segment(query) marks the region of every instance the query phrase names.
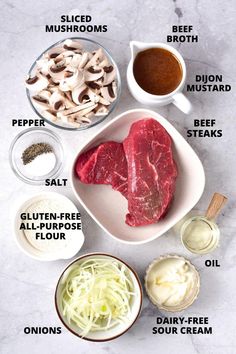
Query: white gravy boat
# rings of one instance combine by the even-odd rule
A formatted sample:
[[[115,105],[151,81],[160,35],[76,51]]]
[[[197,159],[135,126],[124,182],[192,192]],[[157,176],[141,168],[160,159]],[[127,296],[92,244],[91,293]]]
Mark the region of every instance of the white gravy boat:
[[[144,104],[156,106],[163,106],[172,103],[182,111],[186,114],[190,113],[192,107],[190,102],[185,96],[182,92],[185,83],[186,77],[186,66],[183,58],[179,52],[174,48],[166,44],[162,43],[146,43],[135,41],[130,41],[131,55],[131,59],[128,66],[127,71],[127,80],[129,89],[134,98],[141,103]],[[150,94],[141,88],[136,81],[133,72],[133,66],[134,60],[137,54],[142,51],[151,48],[161,48],[165,49],[174,54],[180,63],[182,68],[182,78],[180,83],[176,89],[170,93],[165,95],[156,95]]]

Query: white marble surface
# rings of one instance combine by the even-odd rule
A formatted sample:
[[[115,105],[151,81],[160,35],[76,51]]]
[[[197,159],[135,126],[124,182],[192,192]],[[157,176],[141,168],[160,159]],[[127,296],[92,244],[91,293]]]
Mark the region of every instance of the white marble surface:
[[[8,354],[29,353],[78,353],[83,354],[93,352],[100,354],[140,353],[217,354],[232,354],[236,352],[235,326],[236,308],[235,302],[236,296],[235,273],[236,269],[235,206],[235,172],[235,121],[236,33],[235,20],[236,10],[235,1],[185,0],[145,0],[133,0],[67,1],[45,0],[33,1],[3,0],[1,4],[1,103],[1,177],[0,298],[0,353]],[[199,298],[189,309],[184,312],[184,316],[209,316],[209,321],[213,328],[213,335],[152,335],[151,330],[155,323],[155,317],[160,314],[145,297],[141,317],[130,331],[122,337],[112,342],[96,344],[83,341],[64,330],[61,335],[26,335],[22,332],[25,326],[61,326],[54,307],[54,288],[61,271],[68,261],[42,263],[32,260],[19,251],[15,243],[12,223],[19,198],[25,198],[45,188],[26,185],[13,175],[8,162],[8,148],[14,136],[24,128],[11,128],[11,118],[35,117],[27,101],[24,88],[24,77],[32,62],[40,52],[57,40],[67,37],[64,33],[45,34],[44,27],[46,23],[58,23],[60,15],[71,11],[92,14],[94,23],[108,23],[108,32],[92,36],[111,51],[120,68],[122,77],[122,94],[119,104],[110,119],[120,112],[140,106],[130,95],[127,89],[125,73],[130,54],[128,44],[131,39],[147,41],[166,41],[166,35],[171,32],[171,24],[191,24],[199,37],[199,44],[175,44],[186,59],[188,74],[188,83],[192,81],[195,74],[224,74],[224,79],[234,87],[230,93],[197,93],[188,95],[195,109],[190,116],[185,116],[172,105],[156,110],[169,119],[186,138],[186,130],[192,127],[194,118],[214,118],[217,122],[217,128],[223,129],[223,137],[218,139],[202,138],[189,138],[189,142],[199,155],[203,163],[206,174],[206,186],[204,194],[195,208],[195,213],[203,212],[213,192],[218,191],[226,194],[230,200],[219,219],[222,236],[220,247],[210,256],[194,256],[185,251],[181,245],[179,237],[172,229],[165,235],[146,245],[130,247],[116,242],[103,232],[87,214],[81,209],[86,240],[82,253],[94,251],[106,251],[121,257],[132,265],[143,279],[145,269],[150,261],[162,254],[173,253],[188,256],[199,270],[201,277],[201,290]],[[60,135],[64,142],[67,153],[67,164],[62,175],[67,176],[70,160],[78,148],[98,127],[82,133],[60,131],[49,127]],[[221,268],[206,268],[203,261],[207,258],[219,259]],[[56,189],[75,200],[70,187]]]

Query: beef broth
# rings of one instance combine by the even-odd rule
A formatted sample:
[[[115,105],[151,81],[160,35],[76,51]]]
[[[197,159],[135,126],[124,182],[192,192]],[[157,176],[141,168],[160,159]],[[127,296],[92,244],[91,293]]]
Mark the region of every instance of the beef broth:
[[[133,71],[136,81],[142,89],[151,94],[156,95],[165,95],[170,93],[176,89],[180,83],[182,79],[182,69],[181,65],[176,57],[170,51],[160,48],[152,48],[145,50],[138,53],[134,61],[133,67]]]

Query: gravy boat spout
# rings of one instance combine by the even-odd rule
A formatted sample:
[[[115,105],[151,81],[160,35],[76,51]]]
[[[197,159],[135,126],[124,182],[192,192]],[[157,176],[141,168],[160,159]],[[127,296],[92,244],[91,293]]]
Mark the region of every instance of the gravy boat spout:
[[[146,49],[150,47],[150,44],[148,43],[137,41],[130,41],[131,57],[131,61],[133,62],[135,57],[139,51],[145,50]]]

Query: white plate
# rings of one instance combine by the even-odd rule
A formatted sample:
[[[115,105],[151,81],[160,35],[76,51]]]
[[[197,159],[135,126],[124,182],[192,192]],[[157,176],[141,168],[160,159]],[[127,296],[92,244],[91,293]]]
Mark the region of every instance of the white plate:
[[[143,109],[132,109],[121,114],[107,124],[101,129],[84,145],[80,149],[73,164],[71,176],[72,182],[72,187],[76,196],[85,209],[100,226],[111,236],[117,240],[130,244],[142,244],[153,240],[162,235],[184,217],[194,206],[200,198],[203,192],[205,184],[205,176],[202,164],[197,155],[187,142],[171,124],[164,118],[154,111]],[[105,141],[112,140],[120,142],[128,135],[131,125],[136,121],[146,117],[150,117],[155,119],[165,128],[172,138],[173,144],[174,157],[178,168],[178,175],[175,194],[173,202],[167,214],[164,219],[155,224],[141,227],[130,227],[125,222],[125,216],[128,211],[127,206],[127,201],[119,192],[112,190],[111,186],[103,185],[89,185],[81,183],[74,173],[74,168],[78,155],[87,150]]]

